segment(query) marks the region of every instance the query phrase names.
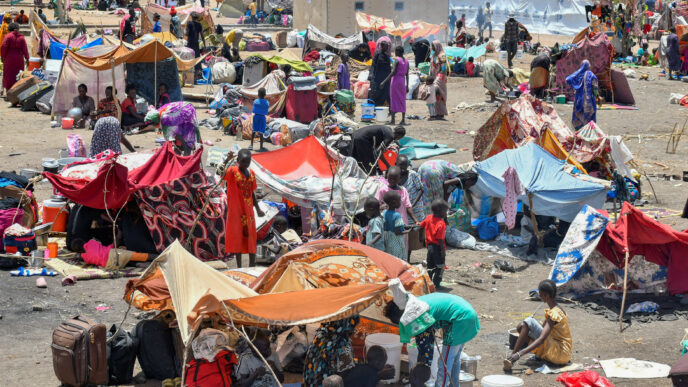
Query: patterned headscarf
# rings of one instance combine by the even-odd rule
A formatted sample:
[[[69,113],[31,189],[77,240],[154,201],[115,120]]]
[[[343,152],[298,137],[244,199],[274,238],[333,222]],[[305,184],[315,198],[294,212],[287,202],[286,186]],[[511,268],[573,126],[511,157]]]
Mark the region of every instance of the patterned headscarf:
[[[315,337],[308,349],[304,364],[304,387],[318,387],[322,385],[322,381],[327,377],[349,369],[354,367],[352,343],[350,338],[354,331],[360,320],[358,314],[351,317],[323,324],[316,332]]]
[[[378,48],[381,47],[381,43],[386,41],[387,46],[387,50],[385,50],[386,54],[389,56],[393,55],[392,54],[392,44],[391,39],[387,36],[382,36],[384,37],[380,37],[377,41],[376,44]]]
[[[435,39],[432,43],[433,54],[433,58],[437,58],[445,54],[444,51],[443,47],[440,41]]]
[[[96,122],[91,142],[89,157],[93,157],[106,150],[110,150],[116,153],[122,153],[120,143],[122,134],[120,122],[116,117],[102,117]]]

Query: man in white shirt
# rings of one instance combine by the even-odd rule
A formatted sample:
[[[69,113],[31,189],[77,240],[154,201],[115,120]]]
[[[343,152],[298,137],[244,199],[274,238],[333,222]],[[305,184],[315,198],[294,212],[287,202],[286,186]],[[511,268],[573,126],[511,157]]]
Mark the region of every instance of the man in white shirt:
[[[484,11],[485,22],[483,30],[487,28],[488,30],[489,28],[489,39],[493,38],[492,28],[493,28],[492,22],[491,19],[492,13],[491,6],[489,2],[486,2],[486,7]]]

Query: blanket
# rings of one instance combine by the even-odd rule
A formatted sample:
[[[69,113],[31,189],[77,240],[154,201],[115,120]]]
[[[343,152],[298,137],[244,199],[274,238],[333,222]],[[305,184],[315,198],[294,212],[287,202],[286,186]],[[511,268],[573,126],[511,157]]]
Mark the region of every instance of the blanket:
[[[450,148],[446,145],[433,142],[425,142],[406,136],[399,141],[400,145],[401,145],[400,154],[405,155],[411,160],[419,160],[445,154],[455,153],[457,149]]]

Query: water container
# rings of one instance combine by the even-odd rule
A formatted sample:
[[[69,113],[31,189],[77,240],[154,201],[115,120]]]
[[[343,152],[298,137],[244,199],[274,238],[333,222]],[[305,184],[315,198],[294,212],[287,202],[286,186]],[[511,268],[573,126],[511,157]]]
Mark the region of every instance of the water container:
[[[507,60],[507,51],[499,51],[499,59],[500,61],[504,61]]]
[[[43,223],[48,223],[53,222],[53,226],[51,230],[57,232],[62,232],[66,231],[66,227],[68,216],[67,211],[60,211],[67,203],[63,198],[55,197],[43,201],[43,208],[42,219]]]
[[[63,130],[64,129],[73,129],[74,119],[70,117],[63,117],[61,121]]]
[[[362,115],[365,116],[373,116],[375,113],[375,107],[374,103],[367,102],[361,104],[362,111]],[[367,100],[370,101],[372,100]]]
[[[481,378],[481,387],[523,387],[524,383],[522,379],[514,376],[504,375],[489,375]]]
[[[389,114],[389,107],[375,107],[375,109],[376,121],[381,122],[386,122],[388,118]]]
[[[32,71],[35,69],[40,69],[41,67],[41,58],[39,57],[30,57],[27,69],[27,71]]]
[[[387,360],[386,364],[392,365],[395,370],[395,376],[391,379],[382,380],[381,382],[386,384],[399,382],[400,376],[400,360],[402,345],[403,345],[400,341],[400,336],[398,335],[386,333],[378,333],[376,334],[368,335],[365,340],[366,354],[370,347],[377,345],[382,347],[386,352],[387,356]]]

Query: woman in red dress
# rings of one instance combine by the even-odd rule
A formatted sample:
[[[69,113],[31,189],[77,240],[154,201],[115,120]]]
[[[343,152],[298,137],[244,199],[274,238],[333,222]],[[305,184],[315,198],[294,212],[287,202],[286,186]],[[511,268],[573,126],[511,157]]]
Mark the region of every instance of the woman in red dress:
[[[235,255],[237,267],[241,267],[241,256],[244,252],[249,254],[249,266],[255,266],[255,259],[257,236],[253,206],[258,214],[261,218],[264,214],[258,205],[254,192],[257,186],[255,175],[249,169],[251,161],[251,151],[242,148],[237,155],[237,166],[229,167],[224,176],[227,187],[227,216],[225,238],[225,252]]]
[[[19,27],[15,22],[9,24],[9,33],[4,37],[0,51],[0,56],[4,65],[3,74],[3,86],[8,91],[16,82],[16,78],[19,73],[24,70],[25,63],[29,61],[29,55],[25,39],[18,31]]]

